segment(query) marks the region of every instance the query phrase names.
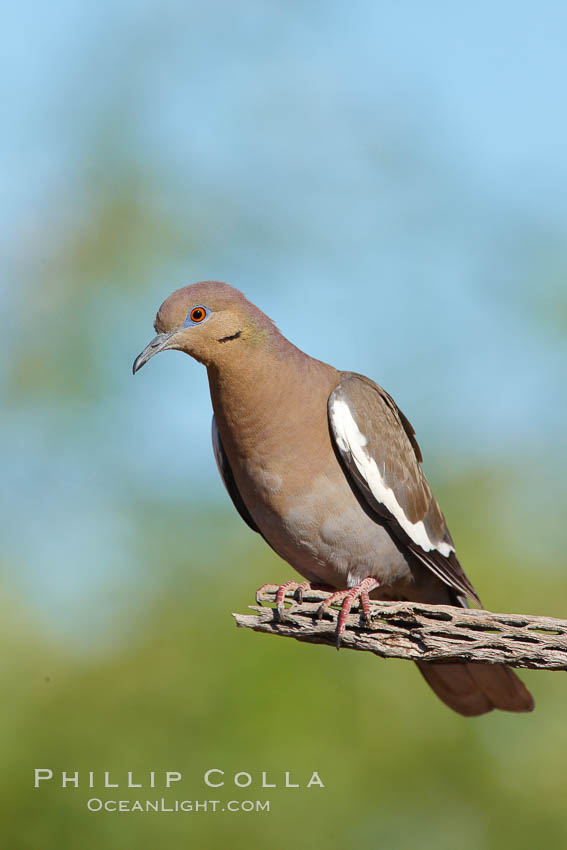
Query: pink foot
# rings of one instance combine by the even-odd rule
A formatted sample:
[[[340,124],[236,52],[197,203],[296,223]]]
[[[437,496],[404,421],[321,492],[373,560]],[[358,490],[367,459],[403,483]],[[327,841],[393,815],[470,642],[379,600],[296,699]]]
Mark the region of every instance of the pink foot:
[[[258,602],[258,595],[263,592],[276,590],[275,600],[279,618],[282,622],[285,618],[285,606],[284,602],[286,595],[286,591],[293,590],[293,596],[300,604],[303,600],[303,592],[310,589],[310,584],[306,581],[299,583],[290,579],[279,586],[267,583],[261,586],[256,592],[256,598]]]
[[[379,583],[376,579],[368,577],[354,587],[347,590],[342,590],[334,592],[331,596],[322,603],[316,616],[320,619],[330,606],[337,603],[342,602],[341,610],[338,619],[336,635],[336,641],[337,649],[340,648],[341,637],[346,628],[346,620],[356,599],[359,600],[362,611],[362,615],[365,621],[370,621],[370,609],[369,592],[378,587]]]

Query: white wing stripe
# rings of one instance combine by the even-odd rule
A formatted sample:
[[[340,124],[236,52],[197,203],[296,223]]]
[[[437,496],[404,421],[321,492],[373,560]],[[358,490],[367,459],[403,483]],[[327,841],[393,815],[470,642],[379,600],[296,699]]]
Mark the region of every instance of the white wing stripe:
[[[369,455],[365,448],[367,440],[360,431],[347,403],[343,400],[335,399],[331,406],[331,417],[339,449],[350,454],[360,474],[366,482],[375,498],[387,508],[410,538],[426,552],[435,549],[447,558],[454,550],[452,546],[444,541],[434,544],[430,539],[422,520],[416,523],[411,522],[398,502],[392,489],[386,485],[374,459]]]

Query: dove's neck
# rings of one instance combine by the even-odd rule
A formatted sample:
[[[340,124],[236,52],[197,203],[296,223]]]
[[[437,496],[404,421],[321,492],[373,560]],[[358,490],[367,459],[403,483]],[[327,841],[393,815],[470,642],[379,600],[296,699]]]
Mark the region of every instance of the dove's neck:
[[[327,398],[338,380],[338,373],[334,368],[310,357],[295,347],[274,327],[264,340],[236,340],[225,343],[234,346],[231,357],[223,356],[222,361],[207,367],[211,398],[215,417],[223,445],[231,462],[266,450],[278,451],[279,446],[302,438],[302,431],[316,420],[320,428],[320,419],[327,416]]]

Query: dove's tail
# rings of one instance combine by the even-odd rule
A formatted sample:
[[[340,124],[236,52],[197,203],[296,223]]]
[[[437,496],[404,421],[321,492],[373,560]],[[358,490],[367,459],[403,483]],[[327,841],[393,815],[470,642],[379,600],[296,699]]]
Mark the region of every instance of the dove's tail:
[[[534,701],[532,695],[517,675],[508,667],[502,664],[468,663],[435,663],[417,662],[418,668],[432,689],[443,702],[455,711],[466,716],[473,716],[483,714],[495,709],[514,712],[528,712],[534,709]],[[426,592],[419,594],[420,600],[457,606],[468,607],[466,600],[452,589],[436,581],[429,581]]]
[[[418,662],[417,665],[427,682],[442,701],[451,708],[462,715],[469,716],[479,715],[497,709],[514,712],[529,712],[535,707],[532,695],[519,678],[507,666],[500,664],[466,664],[452,663],[442,664]]]

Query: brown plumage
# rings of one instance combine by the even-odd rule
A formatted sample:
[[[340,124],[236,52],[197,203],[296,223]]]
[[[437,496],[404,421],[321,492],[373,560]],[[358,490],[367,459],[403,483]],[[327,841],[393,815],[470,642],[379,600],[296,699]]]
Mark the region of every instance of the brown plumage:
[[[411,425],[388,394],[367,377],[340,371],[299,351],[278,330],[270,319],[235,289],[223,283],[209,281],[178,289],[161,305],[154,324],[158,335],[134,362],[135,372],[157,352],[172,348],[186,352],[206,366],[213,409],[213,445],[221,476],[240,516],[307,580],[339,590],[352,588],[346,606],[358,595],[364,603],[365,592],[356,590],[364,579],[373,579],[372,598],[466,605],[466,597],[480,601],[458,560],[444,518],[421,469],[421,454]],[[512,711],[531,711],[534,702],[524,685],[508,668],[497,665],[417,665],[437,695],[449,706],[464,715],[482,714],[494,708]]]

